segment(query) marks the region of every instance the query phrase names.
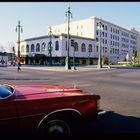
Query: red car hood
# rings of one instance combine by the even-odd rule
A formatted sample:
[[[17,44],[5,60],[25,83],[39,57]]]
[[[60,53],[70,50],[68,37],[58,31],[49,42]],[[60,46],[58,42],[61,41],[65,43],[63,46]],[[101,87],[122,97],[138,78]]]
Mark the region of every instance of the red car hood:
[[[77,96],[83,95],[82,90],[78,89],[80,88],[68,87],[63,86],[51,85],[15,85],[17,86],[13,86],[15,87],[15,92],[17,100],[18,99],[31,99],[48,98],[52,98],[66,96],[74,96],[79,95]]]

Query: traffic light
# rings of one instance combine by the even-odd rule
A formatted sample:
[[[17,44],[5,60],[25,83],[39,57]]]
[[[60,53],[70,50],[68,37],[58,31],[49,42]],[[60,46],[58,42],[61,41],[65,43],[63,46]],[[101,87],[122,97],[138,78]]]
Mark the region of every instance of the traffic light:
[[[74,47],[74,41],[75,40],[71,39],[71,46]]]

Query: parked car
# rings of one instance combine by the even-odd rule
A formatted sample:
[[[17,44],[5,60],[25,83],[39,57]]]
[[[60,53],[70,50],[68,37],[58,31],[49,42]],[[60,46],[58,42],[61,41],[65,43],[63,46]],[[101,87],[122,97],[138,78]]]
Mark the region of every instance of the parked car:
[[[12,85],[14,86],[8,85],[0,85],[0,132],[3,133],[9,134],[9,130],[14,134],[16,132],[25,134],[25,132],[30,133],[30,134],[36,132],[40,135],[44,135],[48,136],[53,134],[71,134],[75,129],[77,125],[80,120],[87,120],[96,118],[102,112],[99,112],[99,105],[100,95],[92,95],[84,92],[80,89],[76,87],[69,87],[57,85]]]

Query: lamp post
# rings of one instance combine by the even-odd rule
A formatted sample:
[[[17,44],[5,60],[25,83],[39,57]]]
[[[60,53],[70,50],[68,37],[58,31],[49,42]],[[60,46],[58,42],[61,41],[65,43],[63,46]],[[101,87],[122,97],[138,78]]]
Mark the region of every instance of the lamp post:
[[[52,33],[51,26],[49,28],[50,41],[49,44],[49,49],[48,47],[49,51],[49,64],[51,67],[52,63],[52,44],[51,46],[52,42],[52,39],[51,41],[52,37]]]
[[[90,65],[90,54],[91,50],[90,49],[90,45],[88,48],[88,65]]]
[[[18,59],[20,59],[20,35],[23,31],[21,24],[20,26],[20,21],[18,21],[18,25],[16,27],[16,32],[18,32]]]
[[[66,14],[65,12],[67,19],[68,23],[68,27],[67,40],[67,56],[65,62],[65,68],[67,69],[71,69],[70,61],[69,54],[69,48],[70,50],[69,43],[70,45],[69,41],[69,38],[70,34],[69,36],[70,26],[70,18],[72,18],[72,14],[70,10],[70,5],[68,5],[68,11],[66,11]]]
[[[99,22],[99,26],[97,26],[97,28],[99,31],[99,53],[98,64],[98,68],[102,68],[102,56],[101,58],[102,50],[102,44],[101,46],[102,38],[102,31],[103,29],[101,19],[100,17]]]
[[[112,46],[110,46],[109,51],[109,57],[108,61],[109,65],[109,68],[111,68],[111,58],[112,50]]]

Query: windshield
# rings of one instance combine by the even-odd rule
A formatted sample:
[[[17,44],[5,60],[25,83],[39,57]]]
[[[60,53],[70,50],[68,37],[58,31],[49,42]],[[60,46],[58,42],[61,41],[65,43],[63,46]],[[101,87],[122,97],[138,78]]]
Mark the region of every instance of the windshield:
[[[13,88],[11,86],[5,85],[0,85],[0,99],[3,99],[8,97],[12,95],[13,93]]]

